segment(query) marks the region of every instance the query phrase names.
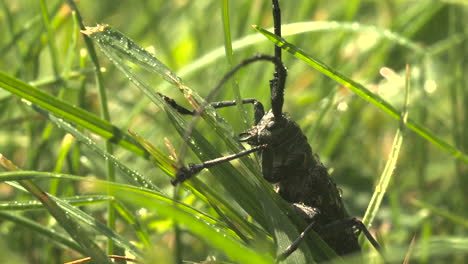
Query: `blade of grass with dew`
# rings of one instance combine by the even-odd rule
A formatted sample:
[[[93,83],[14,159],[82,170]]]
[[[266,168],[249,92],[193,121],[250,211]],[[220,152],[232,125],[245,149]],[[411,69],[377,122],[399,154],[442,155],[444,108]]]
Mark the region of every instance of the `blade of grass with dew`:
[[[91,132],[95,133],[129,150],[138,155],[143,156],[147,155],[143,149],[129,136],[118,128],[110,123],[101,119],[93,114],[72,105],[38,89],[24,82],[4,73],[0,72],[0,87],[26,100],[43,108],[59,117],[83,127],[87,129]]]
[[[241,244],[236,247],[244,247],[244,243],[240,241],[236,235],[215,219],[208,216],[190,207],[155,192],[138,188],[131,186],[104,181],[96,180],[88,180],[99,185],[103,188],[111,188],[115,189],[115,193],[132,192],[151,200],[152,207],[144,204],[147,208],[154,208],[160,213],[168,208],[176,208],[182,214],[192,216],[189,218],[180,218],[180,214],[170,214],[171,210],[169,210],[168,217],[175,219],[186,225],[191,225],[198,226],[197,221],[214,227],[211,233],[203,231],[203,234],[210,237],[214,235],[219,236],[219,230],[224,230],[222,236],[224,239],[236,241]],[[54,198],[60,206],[64,208],[71,216],[81,221],[101,234],[111,238],[119,245],[125,248],[140,258],[141,254],[135,254],[134,250],[122,244],[127,244],[127,242],[120,239],[118,235],[112,230],[108,229],[105,225],[98,222],[86,214],[70,205],[61,201],[57,198]],[[82,177],[70,175],[31,171],[19,171],[14,173],[0,173],[0,180],[14,180],[37,179],[56,178],[78,180],[87,180]],[[232,247],[228,240],[227,244]],[[124,198],[129,199],[126,194]],[[271,263],[263,261],[260,263]],[[262,256],[261,258],[269,259]],[[142,204],[138,202],[140,207]]]
[[[156,165],[160,168],[167,174],[171,176],[175,176],[175,170],[176,166],[175,162],[169,159],[162,151],[158,149],[150,142],[136,133],[132,131],[129,131],[129,132],[142,147],[155,159],[156,163]]]
[[[107,160],[113,163],[116,168],[120,170],[130,183],[132,182],[142,187],[151,189],[156,191],[160,191],[158,187],[152,183],[150,179],[146,178],[145,176],[134,170],[128,167],[117,159],[112,155],[99,147],[93,140],[65,121],[61,119],[56,117],[52,114],[48,114],[47,117],[60,128],[64,129],[66,131],[74,136],[78,141],[82,143],[88,147],[93,151]],[[161,168],[167,168],[170,166],[167,164],[161,164]]]
[[[172,169],[169,175],[174,175],[174,168],[177,166],[158,150],[148,141],[137,134],[130,131],[130,132],[141,145],[155,158],[158,163],[161,162],[157,160],[167,160],[171,163]],[[231,226],[238,236],[246,238],[244,232],[240,231],[244,229],[249,231],[245,233],[253,237],[255,237],[254,233],[258,234],[258,231],[251,228],[254,226],[246,226],[245,224],[241,224],[242,228],[238,229],[236,226],[232,225]],[[214,204],[209,201],[217,200],[221,200],[218,198],[214,198],[208,199],[203,195],[200,194],[196,189],[191,186],[188,186],[194,194],[206,203],[211,204],[215,210],[219,204]],[[237,224],[244,222],[241,216],[234,214],[230,214],[231,218],[238,220]],[[199,182],[199,184],[202,190],[207,188],[200,185],[203,183]],[[221,211],[217,211],[222,217],[225,214]],[[226,211],[233,211],[232,207]],[[225,222],[229,225],[229,221]],[[244,239],[244,241],[248,241],[248,239]],[[228,219],[229,218],[223,218]]]
[[[90,236],[90,235],[83,231],[81,226],[64,210],[59,206],[52,196],[43,191],[34,183],[30,180],[26,179],[24,180],[19,180],[18,183],[32,195],[37,198],[56,220],[76,242],[80,245],[87,256],[89,256],[96,261],[100,263],[110,263],[106,256],[93,241]],[[19,169],[12,162],[2,155],[0,153],[0,165],[6,169],[11,171],[14,173],[18,173]]]
[[[125,238],[120,235],[115,231],[106,225],[96,220],[95,218],[63,200],[53,196],[50,197],[62,208],[62,210],[66,211],[68,215],[81,222],[87,227],[89,227],[93,229],[100,234],[113,241],[116,245],[124,249],[130,253],[138,258],[142,258],[143,254],[140,249],[135,246],[131,241]]]
[[[40,209],[41,210],[45,210],[44,206],[40,202],[36,200],[30,200],[28,201],[18,201],[4,202],[0,202],[0,211],[19,211],[36,210]],[[77,196],[62,198],[65,201],[75,206],[80,206],[99,203],[106,201],[112,200],[114,198],[106,195],[77,195]]]
[[[302,50],[292,44],[268,31],[257,26],[254,26],[255,29],[271,41],[296,57],[310,65],[322,73],[346,87],[361,97],[365,100],[381,109],[391,117],[400,121],[401,116],[394,107],[379,96],[371,92],[362,85],[354,81],[318,60],[307,54]],[[454,157],[468,163],[468,155],[464,153],[457,148],[449,144],[434,134],[427,128],[417,123],[411,119],[407,119],[406,126],[428,141],[445,151]]]
[[[74,250],[86,256],[86,251],[84,251],[80,245],[70,238],[69,234],[63,234],[56,231],[52,229],[48,226],[46,226],[35,221],[29,219],[20,215],[15,214],[2,211],[0,211],[0,218],[4,220],[10,221],[18,225],[25,227],[29,229],[33,232],[37,233],[45,237],[50,242],[55,243],[60,246]]]
[[[175,202],[171,198],[162,193],[152,190],[139,188],[134,186],[101,180],[68,174],[48,172],[34,171],[28,171],[22,170],[24,171],[0,172],[0,181],[3,182],[13,181],[28,180],[34,179],[35,180],[41,180],[59,178],[59,179],[68,180],[80,181],[98,184],[103,186],[107,184],[120,188],[125,189],[130,189],[142,192],[152,196],[154,200],[155,199],[161,200],[161,202],[171,203]],[[201,218],[205,221],[209,221],[215,224],[219,221],[185,204],[181,203],[178,206],[197,215],[197,217]]]

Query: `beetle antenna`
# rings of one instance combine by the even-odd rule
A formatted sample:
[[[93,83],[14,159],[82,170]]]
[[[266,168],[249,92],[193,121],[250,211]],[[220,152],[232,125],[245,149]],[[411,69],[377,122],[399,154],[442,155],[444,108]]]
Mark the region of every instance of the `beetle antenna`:
[[[271,102],[271,106],[275,119],[280,120],[282,117],[282,108],[284,101],[284,92],[287,73],[286,74],[286,69],[282,63],[282,50],[281,48],[275,45],[275,50],[274,55],[276,59],[281,63],[276,63],[275,66],[274,79],[270,80]],[[281,37],[281,16],[279,4],[279,0],[272,0],[272,8],[274,23],[274,32],[277,36]]]

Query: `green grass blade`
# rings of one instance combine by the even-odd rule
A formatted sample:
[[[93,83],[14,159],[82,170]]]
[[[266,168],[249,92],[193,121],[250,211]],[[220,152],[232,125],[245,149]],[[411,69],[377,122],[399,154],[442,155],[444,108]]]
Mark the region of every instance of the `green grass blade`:
[[[99,46],[112,60],[115,56],[124,58],[137,65],[139,65],[146,69],[158,74],[168,82],[173,84],[179,86],[181,82],[180,78],[176,75],[163,63],[147,51],[138,45],[129,38],[120,32],[106,25],[99,25],[95,27],[87,27],[87,29],[81,32],[97,42]]]
[[[405,124],[408,119],[409,92],[410,86],[410,77],[409,66],[407,65],[406,77],[405,92],[405,101],[401,115],[401,120],[400,127],[398,128],[394,138],[390,154],[383,171],[379,179],[374,192],[368,206],[363,219],[363,224],[369,229],[373,221],[379,210],[384,196],[392,179],[393,172],[394,172],[403,141],[403,136],[405,129]],[[364,237],[361,233],[360,241],[363,241]]]
[[[46,1],[44,0],[40,0],[40,6],[44,24],[47,31],[47,38],[52,64],[52,66],[55,77],[58,77],[59,75],[58,55],[57,48],[55,42],[55,36],[49,16]]]
[[[160,150],[156,148],[153,144],[136,133],[130,131],[130,132],[134,137],[147,152],[155,159],[156,163],[157,166],[167,174],[173,176],[175,175],[175,170],[176,166],[175,162],[171,160]]]
[[[166,105],[153,87],[144,81],[137,74],[135,70],[129,68],[127,62],[142,66],[146,70],[156,73],[169,83],[179,88],[192,106],[197,109],[203,100],[197,93],[184,84],[178,76],[164,64],[129,38],[120,32],[108,26],[100,25],[96,27],[89,28],[83,33],[89,35],[99,46],[119,70],[121,70],[127,77],[131,81],[150,98],[151,101],[161,109],[164,109],[176,126],[180,134],[184,135],[187,128],[186,121],[181,118],[174,110]],[[232,128],[221,118],[217,114],[211,107],[207,107],[203,116],[205,120],[217,133],[234,152],[238,152],[243,149],[237,140],[233,137]],[[249,159],[242,161],[248,163],[248,166],[253,167],[253,163]]]
[[[64,165],[68,154],[70,149],[72,146],[74,141],[74,137],[69,134],[66,134],[63,138],[60,147],[59,155],[55,164],[54,172],[58,173],[62,172],[62,169]],[[51,181],[49,189],[49,193],[53,195],[57,195],[58,190],[59,186],[58,185],[58,181]]]
[[[396,43],[418,54],[423,54],[427,51],[416,43],[396,33],[389,30],[383,30],[377,27],[365,25],[359,23],[355,23],[336,21],[314,21],[310,22],[301,22],[282,25],[282,33],[283,37],[324,31],[322,32],[358,32],[356,33],[368,32],[374,34],[383,40],[388,40]],[[222,59],[225,54],[225,47],[218,47],[180,70],[179,76],[186,77],[212,64],[217,60]],[[234,51],[238,51],[268,40],[258,34],[251,34],[234,41],[232,44]],[[268,29],[268,31],[272,31],[272,29]]]
[[[235,66],[234,62],[232,41],[231,32],[230,20],[229,15],[229,0],[223,0],[222,5],[221,12],[223,25],[224,41],[225,57],[226,57],[230,67],[231,68]],[[234,98],[237,102],[241,102],[242,98],[240,92],[237,78],[234,76],[230,82],[234,94]],[[247,129],[248,127],[247,119],[247,114],[242,103],[238,103],[237,105],[244,127],[242,128]]]
[[[30,180],[32,179],[37,180],[53,179],[56,178],[64,180],[68,180],[81,181],[95,184],[100,186],[104,186],[109,185],[114,187],[112,188],[129,189],[152,197],[152,199],[157,199],[160,203],[164,203],[171,204],[177,203],[179,208],[181,208],[185,211],[189,212],[194,215],[206,222],[216,225],[223,226],[223,224],[216,219],[204,213],[178,201],[175,201],[171,198],[162,193],[155,191],[134,186],[101,180],[94,179],[90,178],[86,178],[79,176],[67,174],[59,174],[50,172],[30,171],[16,171],[12,172],[0,172],[0,182]]]
[[[63,210],[71,217],[81,222],[84,226],[89,227],[93,229],[100,234],[105,236],[108,238],[114,240],[115,244],[123,248],[138,258],[142,258],[143,255],[139,248],[134,245],[127,239],[118,234],[117,232],[110,228],[105,224],[101,223],[91,216],[70,204],[56,197],[50,197],[56,202],[59,207]]]
[[[37,209],[45,210],[44,206],[37,200],[31,200],[27,201],[0,202],[0,211],[14,211],[21,210],[19,211],[34,210],[39,210]],[[78,195],[73,197],[61,198],[65,201],[75,206],[80,206],[98,203],[100,203],[104,201],[108,201],[113,199],[112,197],[105,195]]]
[[[30,102],[39,106],[61,118],[81,126],[96,134],[108,139],[140,156],[145,156],[145,151],[129,136],[118,128],[110,123],[101,119],[93,114],[72,105],[34,87],[24,82],[4,73],[0,72],[0,87]]]
[[[203,100],[194,91],[184,84],[178,76],[164,64],[129,38],[120,32],[108,26],[100,25],[96,27],[89,28],[83,33],[89,35],[99,46],[119,70],[121,70],[127,77],[131,81],[156,105],[161,109],[164,109],[176,126],[180,134],[184,136],[187,129],[186,121],[180,117],[180,114],[176,114],[174,110],[166,105],[154,88],[137,75],[136,71],[130,68],[127,64],[129,62],[141,66],[146,70],[156,73],[169,83],[179,88],[192,106],[197,109]],[[220,118],[212,108],[208,107],[203,116],[208,123],[218,134],[235,152],[239,152],[242,148],[240,144],[234,138],[232,134],[232,129],[224,120]],[[248,159],[243,162],[249,162]],[[195,147],[193,143],[191,147]]]
[[[381,97],[371,92],[362,85],[345,76],[319,60],[314,58],[299,48],[288,42],[282,38],[280,38],[268,31],[257,26],[254,26],[255,29],[271,41],[296,57],[310,65],[322,73],[346,87],[361,97],[365,100],[381,109],[391,117],[397,120],[400,120],[400,115],[395,108]],[[434,134],[428,129],[412,120],[413,119],[408,119],[406,126],[433,144],[439,147],[456,158],[468,163],[468,155],[464,153],[457,148],[449,144]]]

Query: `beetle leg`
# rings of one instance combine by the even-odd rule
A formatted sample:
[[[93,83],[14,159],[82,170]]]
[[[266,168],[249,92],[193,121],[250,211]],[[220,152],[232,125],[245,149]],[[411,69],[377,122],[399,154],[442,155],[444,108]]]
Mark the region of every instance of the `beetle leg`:
[[[380,246],[364,225],[360,220],[354,217],[349,217],[332,222],[316,230],[317,232],[324,233],[330,232],[336,229],[354,228],[358,230],[358,232],[362,232],[373,246],[380,254],[384,258],[384,262],[386,262],[382,251]],[[320,213],[318,209],[305,205],[298,203],[292,204],[293,208],[297,211],[299,215],[303,216],[305,219],[309,219],[310,224],[306,228],[294,242],[286,249],[277,256],[277,260],[280,261],[285,259],[297,249],[302,241],[305,237],[308,232],[313,228],[315,223],[314,218]]]
[[[220,164],[226,162],[230,161],[260,150],[264,149],[267,145],[260,145],[247,150],[242,151],[238,153],[206,161],[202,163],[196,164],[191,163],[186,167],[179,168],[177,171],[176,176],[171,182],[174,185],[185,181],[205,168],[209,168]]]
[[[160,93],[159,94],[163,100],[178,112],[181,114],[186,115],[192,115],[192,116],[196,115],[196,111],[194,110],[190,110],[180,105],[173,99],[167,96]],[[242,99],[242,104],[253,104],[254,108],[255,116],[255,120],[259,120],[264,114],[264,110],[263,106],[260,102],[253,98]],[[230,101],[225,101],[213,102],[209,104],[214,108],[221,108],[226,107],[233,106],[237,104],[235,100],[228,100]]]
[[[300,215],[310,223],[294,242],[278,255],[276,259],[277,261],[281,261],[285,259],[295,251],[299,246],[301,242],[302,242],[309,231],[312,230],[315,224],[315,220],[313,219],[321,212],[316,208],[315,208],[305,205],[301,203],[292,203],[291,205],[299,215]]]

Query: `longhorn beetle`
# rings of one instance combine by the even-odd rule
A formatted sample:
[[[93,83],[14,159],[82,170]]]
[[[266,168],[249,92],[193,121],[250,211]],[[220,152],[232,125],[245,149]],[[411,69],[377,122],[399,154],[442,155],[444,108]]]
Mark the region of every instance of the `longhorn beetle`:
[[[239,135],[240,141],[248,143],[252,148],[238,153],[197,164],[190,163],[185,167],[178,168],[175,179],[170,182],[175,185],[188,179],[205,168],[209,168],[218,164],[236,159],[254,152],[258,152],[260,156],[263,177],[269,182],[277,185],[277,193],[310,223],[298,239],[278,256],[278,260],[284,259],[297,249],[299,244],[307,232],[312,229],[319,234],[326,243],[340,255],[344,255],[360,251],[357,236],[359,232],[363,232],[375,248],[380,251],[380,247],[361,221],[349,216],[345,208],[338,188],[317,155],[312,150],[298,124],[282,111],[284,91],[287,72],[282,62],[282,51],[280,47],[275,46],[275,56],[258,55],[243,61],[226,74],[215,88],[210,93],[198,111],[187,109],[179,105],[171,98],[161,95],[164,100],[175,109],[182,114],[192,115],[196,118],[200,116],[211,96],[218,91],[229,78],[240,69],[256,61],[269,61],[275,65],[275,71],[270,81],[271,103],[272,109],[265,113],[263,105],[255,99],[242,99],[243,104],[253,103],[255,115],[255,125]],[[281,37],[281,18],[278,0],[272,0],[273,9],[274,29],[275,34]],[[237,101],[223,101],[209,104],[215,108],[231,106],[235,105]],[[186,134],[186,141],[191,132],[191,125]]]

